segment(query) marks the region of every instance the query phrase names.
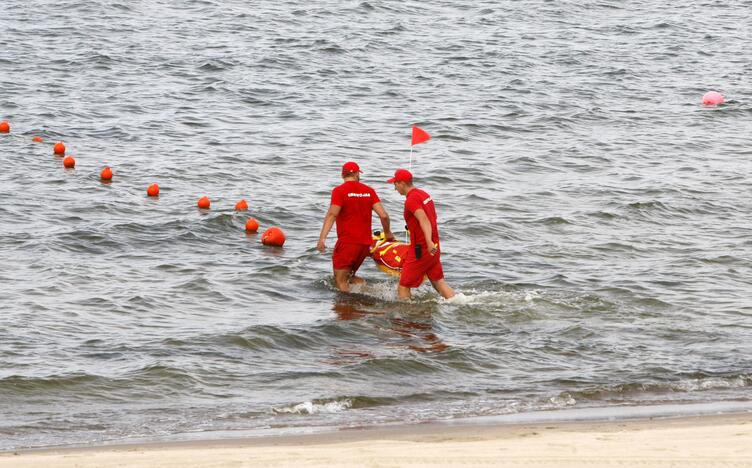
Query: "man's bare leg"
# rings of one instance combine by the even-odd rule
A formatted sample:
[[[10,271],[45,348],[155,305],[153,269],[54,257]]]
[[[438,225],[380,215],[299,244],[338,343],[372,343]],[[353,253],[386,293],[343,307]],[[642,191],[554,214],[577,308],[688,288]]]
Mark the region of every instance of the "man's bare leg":
[[[366,280],[361,277],[357,277],[359,276],[352,275],[349,280],[350,285],[351,284],[355,284],[362,285],[366,284]]]
[[[437,281],[431,281],[432,285],[436,291],[441,294],[446,300],[456,295],[454,291],[446,282],[443,278]]]
[[[411,299],[411,289],[407,287],[400,285],[398,285],[397,295],[399,299],[407,299],[407,300]]]
[[[349,281],[352,274],[351,270],[347,269],[334,269],[334,276],[335,284],[338,289],[343,292],[350,292]]]

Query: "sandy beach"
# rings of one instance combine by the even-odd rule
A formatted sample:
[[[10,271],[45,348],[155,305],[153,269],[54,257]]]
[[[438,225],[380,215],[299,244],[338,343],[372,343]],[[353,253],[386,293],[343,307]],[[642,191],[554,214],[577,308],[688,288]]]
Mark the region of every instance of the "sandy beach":
[[[654,467],[676,466],[719,467],[752,467],[752,414],[742,414],[624,421],[584,422],[512,425],[453,425],[435,424],[382,429],[347,430],[315,435],[165,443],[54,449],[8,452],[0,454],[0,467],[26,468],[33,467],[81,468],[86,467],[209,467],[308,466],[344,467],[361,466],[383,467],[392,466],[472,466],[479,465],[529,467],[631,466]]]

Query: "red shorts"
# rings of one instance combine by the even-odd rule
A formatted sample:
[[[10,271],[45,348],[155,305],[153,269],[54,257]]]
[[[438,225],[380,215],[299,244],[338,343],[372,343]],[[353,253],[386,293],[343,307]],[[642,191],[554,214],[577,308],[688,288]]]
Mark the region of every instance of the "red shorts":
[[[412,288],[416,288],[420,286],[424,279],[426,275],[430,281],[437,281],[444,278],[443,270],[440,260],[440,251],[433,256],[425,252],[425,245],[424,252],[420,259],[416,259],[414,249],[410,247],[408,255],[403,264],[399,284],[404,287]]]
[[[366,257],[368,257],[370,253],[370,245],[352,243],[337,241],[333,251],[332,258],[333,268],[337,270],[349,270],[355,273],[362,264]]]

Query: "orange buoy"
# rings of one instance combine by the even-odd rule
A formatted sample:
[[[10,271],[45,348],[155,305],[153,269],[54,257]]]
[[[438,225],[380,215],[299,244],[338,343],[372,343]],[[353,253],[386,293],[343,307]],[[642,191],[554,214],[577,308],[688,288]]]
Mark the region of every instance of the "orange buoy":
[[[198,200],[197,204],[198,208],[203,209],[209,209],[210,207],[210,201],[208,197],[204,196]]]
[[[276,227],[269,227],[262,235],[261,241],[263,245],[276,246],[282,247],[286,239],[284,232],[280,228]]]
[[[151,197],[157,197],[159,194],[160,189],[158,184],[155,183],[150,185],[147,189],[147,195]]]
[[[1,121],[0,124],[0,133],[9,133],[10,131],[10,125],[8,121]]]
[[[39,143],[43,142],[43,141],[42,137],[38,136],[36,136],[32,138],[32,141],[37,142],[41,142]]]
[[[54,154],[59,155],[63,155],[65,154],[65,150],[66,148],[63,142],[59,142],[55,144],[53,148]]]
[[[248,210],[248,204],[246,200],[242,199],[236,203],[235,208],[236,211],[244,211]]]
[[[101,180],[105,181],[109,181],[113,178],[113,173],[110,167],[105,167],[102,171],[100,175]]]
[[[68,156],[64,158],[63,163],[64,167],[70,169],[75,167],[75,160],[72,156]]]
[[[258,228],[259,228],[259,224],[257,220],[253,218],[249,218],[246,223],[245,226],[245,231],[248,232],[253,233],[257,232]]]

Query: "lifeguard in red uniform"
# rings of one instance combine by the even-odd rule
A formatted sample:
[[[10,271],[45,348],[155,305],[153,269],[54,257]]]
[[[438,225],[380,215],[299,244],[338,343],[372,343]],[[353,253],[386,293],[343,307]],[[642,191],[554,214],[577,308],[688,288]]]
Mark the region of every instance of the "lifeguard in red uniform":
[[[372,210],[379,216],[386,238],[393,241],[394,237],[390,229],[390,219],[374,189],[360,182],[360,169],[356,162],[348,162],[343,165],[341,175],[344,182],[332,190],[331,203],[323,223],[317,248],[321,253],[326,250],[325,239],[336,221],[338,239],[332,255],[333,271],[336,286],[343,292],[349,292],[351,284],[362,284],[366,281],[355,275],[365,258],[369,256],[372,242]]]
[[[429,194],[413,185],[413,176],[408,170],[398,169],[388,183],[393,183],[396,191],[406,197],[405,203],[404,216],[410,235],[410,247],[407,251],[407,255],[403,262],[398,289],[398,297],[407,299],[411,298],[411,288],[417,288],[427,276],[433,287],[446,299],[453,297],[456,292],[445,282],[440,257],[439,235],[434,202]]]

